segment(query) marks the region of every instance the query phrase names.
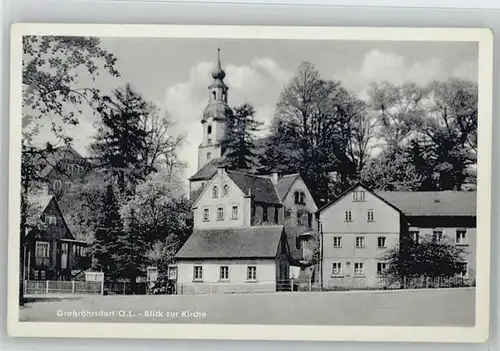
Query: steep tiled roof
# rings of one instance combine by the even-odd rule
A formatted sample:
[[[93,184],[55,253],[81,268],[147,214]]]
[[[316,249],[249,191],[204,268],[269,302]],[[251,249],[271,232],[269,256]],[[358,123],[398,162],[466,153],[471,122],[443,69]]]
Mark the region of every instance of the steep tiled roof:
[[[33,211],[34,212],[30,214],[34,217],[39,218],[43,213],[49,204],[50,202],[54,197],[53,195],[39,194],[33,194],[28,196],[28,202]]]
[[[210,179],[216,174],[217,170],[217,159],[214,159],[209,162],[199,170],[199,171],[189,178],[190,181],[204,180],[208,180]]]
[[[298,173],[294,174],[291,174],[282,176],[279,180],[277,185],[276,186],[280,199],[283,200],[286,196],[295,180],[299,177]]]
[[[195,230],[183,246],[175,256],[178,259],[217,258],[273,258],[276,256],[278,247],[283,231],[283,226],[260,226],[251,228],[231,229]]]
[[[227,171],[228,175],[233,181],[245,194],[249,194],[253,197],[254,201],[261,202],[277,204],[281,204],[281,201],[279,197],[276,189],[272,181],[269,177],[250,174],[241,172],[233,171]]]
[[[440,191],[436,192],[376,192],[374,193],[401,210],[405,214],[411,216],[476,216],[476,209],[477,195],[475,191]]]

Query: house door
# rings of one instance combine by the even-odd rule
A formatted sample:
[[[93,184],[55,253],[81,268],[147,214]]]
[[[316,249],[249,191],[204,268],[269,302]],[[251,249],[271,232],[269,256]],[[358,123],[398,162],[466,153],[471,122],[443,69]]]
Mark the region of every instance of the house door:
[[[62,243],[61,246],[61,268],[63,269],[67,269],[68,267],[68,243]]]

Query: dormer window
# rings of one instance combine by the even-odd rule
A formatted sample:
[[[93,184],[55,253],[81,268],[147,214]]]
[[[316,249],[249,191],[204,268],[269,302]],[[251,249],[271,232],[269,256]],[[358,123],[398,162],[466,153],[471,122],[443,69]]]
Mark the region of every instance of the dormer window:
[[[56,191],[60,190],[62,186],[62,181],[57,179],[53,181],[53,189]]]
[[[212,190],[212,196],[213,198],[217,198],[219,197],[218,192],[218,187],[216,186],[214,186]]]
[[[358,201],[365,201],[365,191],[354,191],[353,194],[353,201],[357,202]]]

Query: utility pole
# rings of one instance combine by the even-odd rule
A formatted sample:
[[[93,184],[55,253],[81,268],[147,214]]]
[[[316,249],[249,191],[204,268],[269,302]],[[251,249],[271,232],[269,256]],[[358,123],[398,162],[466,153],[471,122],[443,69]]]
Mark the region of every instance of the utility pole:
[[[320,284],[320,290],[323,290],[323,228],[322,223],[318,216],[317,220],[318,224],[318,229],[320,237],[319,262],[319,266]]]

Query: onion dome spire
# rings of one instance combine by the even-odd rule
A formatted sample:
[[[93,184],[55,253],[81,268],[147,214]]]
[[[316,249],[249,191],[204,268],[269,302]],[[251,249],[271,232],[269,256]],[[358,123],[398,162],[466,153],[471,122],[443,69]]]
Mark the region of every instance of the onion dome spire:
[[[215,69],[212,73],[212,77],[215,79],[223,80],[225,76],[225,72],[222,68],[221,66],[220,53],[220,48],[218,48],[218,57],[217,64]]]

